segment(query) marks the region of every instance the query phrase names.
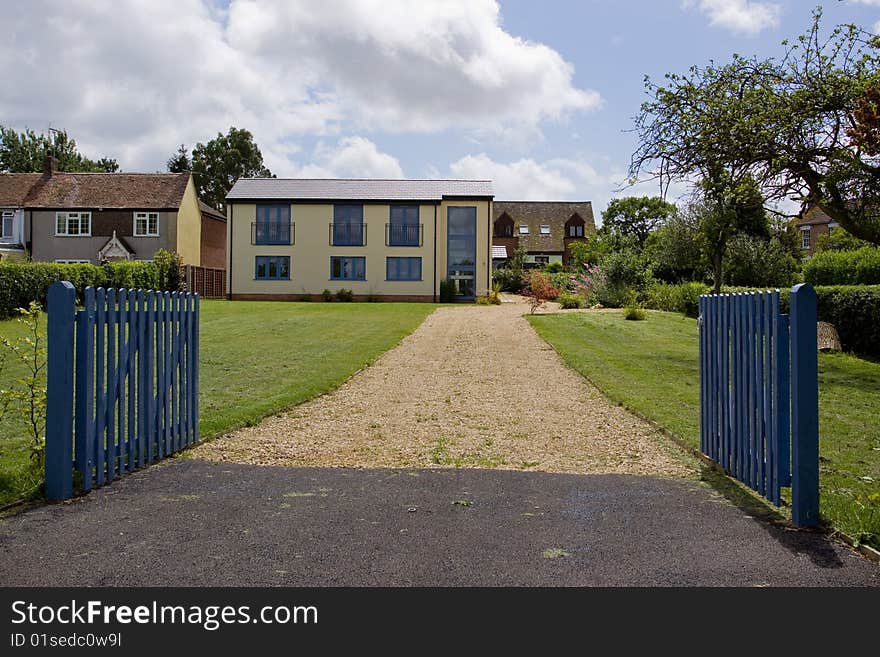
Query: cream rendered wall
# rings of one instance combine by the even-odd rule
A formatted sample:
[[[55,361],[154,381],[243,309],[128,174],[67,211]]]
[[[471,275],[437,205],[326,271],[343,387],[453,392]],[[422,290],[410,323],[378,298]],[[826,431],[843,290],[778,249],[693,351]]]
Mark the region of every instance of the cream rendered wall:
[[[438,219],[437,268],[437,283],[435,293],[439,295],[439,284],[447,275],[446,257],[447,245],[447,208],[452,207],[476,207],[476,280],[475,291],[478,296],[484,294],[490,289],[492,201],[482,200],[455,200],[443,200],[438,209]]]
[[[232,294],[283,294],[287,295],[318,294],[325,289],[336,291],[343,288],[352,290],[355,295],[432,295],[434,265],[434,205],[420,204],[420,222],[424,234],[421,247],[393,247],[385,245],[385,231],[391,207],[387,204],[364,204],[364,221],[367,235],[366,246],[330,246],[330,225],[333,220],[333,203],[303,204],[291,204],[291,219],[294,224],[294,245],[251,245],[251,225],[256,219],[256,206],[252,204],[229,204],[227,227],[227,272]],[[291,279],[287,281],[255,280],[255,258],[259,255],[288,255],[291,259]],[[386,265],[385,258],[391,256],[422,257],[422,281],[385,281]],[[330,280],[330,256],[362,256],[366,258],[366,281]]]
[[[177,215],[177,222],[169,222],[169,238],[173,238],[172,243],[176,244],[176,250],[185,264],[199,265],[201,261],[201,213],[192,175],[190,175]]]

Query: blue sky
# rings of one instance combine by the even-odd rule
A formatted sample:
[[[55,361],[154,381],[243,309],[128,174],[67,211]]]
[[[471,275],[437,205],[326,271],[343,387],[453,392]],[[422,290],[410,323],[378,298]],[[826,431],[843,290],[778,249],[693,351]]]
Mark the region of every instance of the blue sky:
[[[116,157],[126,171],[160,171],[178,144],[205,141],[232,125],[252,130],[270,168],[279,176],[340,177],[477,177],[494,179],[498,199],[568,199],[593,200],[598,214],[615,195],[654,192],[653,184],[619,192],[635,142],[631,122],[644,98],[642,77],[683,71],[692,64],[726,61],[733,52],[771,56],[781,52],[780,41],[806,31],[815,2],[791,0],[500,0],[300,0],[118,0],[114,2],[34,0],[4,6],[8,37],[0,45],[0,123],[21,129],[67,128],[88,155]],[[880,0],[824,1],[824,26],[851,21],[870,29],[880,22]]]

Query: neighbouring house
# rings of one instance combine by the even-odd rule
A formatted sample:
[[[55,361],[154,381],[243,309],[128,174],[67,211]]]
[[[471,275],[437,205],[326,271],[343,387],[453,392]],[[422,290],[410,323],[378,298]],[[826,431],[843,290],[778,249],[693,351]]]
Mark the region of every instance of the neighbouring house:
[[[451,281],[458,299],[469,300],[489,289],[492,263],[492,183],[486,180],[457,180],[247,179],[239,179],[227,195],[227,293],[231,299],[285,299],[316,298],[324,291],[352,290],[356,299],[379,298],[390,300],[437,301],[442,280]]]
[[[526,264],[536,266],[557,262],[568,265],[571,261],[570,245],[575,242],[581,241],[596,230],[591,202],[521,201],[495,201],[493,216],[493,266],[501,266],[513,255],[513,251],[520,245],[527,249]]]
[[[201,247],[204,222],[222,223],[199,205],[191,173],[68,173],[56,171],[54,158],[47,156],[43,173],[16,173],[0,174],[0,207],[5,221],[8,212],[11,226],[5,248],[29,255],[35,261],[100,263],[116,260],[151,260],[159,248],[178,253],[185,264],[202,265]],[[216,239],[216,230],[209,226],[207,232]]]
[[[224,214],[199,200],[199,207],[201,212],[200,265],[204,267],[219,269],[226,269],[226,218]]]
[[[831,233],[833,229],[838,228],[839,224],[830,217],[817,205],[812,205],[793,223],[798,231],[799,243],[803,258],[809,258],[817,252],[819,236]]]
[[[30,187],[30,183],[38,178],[41,174],[0,174],[0,217],[2,221],[0,225],[0,260],[20,260],[25,258],[27,254],[24,245],[24,202]]]

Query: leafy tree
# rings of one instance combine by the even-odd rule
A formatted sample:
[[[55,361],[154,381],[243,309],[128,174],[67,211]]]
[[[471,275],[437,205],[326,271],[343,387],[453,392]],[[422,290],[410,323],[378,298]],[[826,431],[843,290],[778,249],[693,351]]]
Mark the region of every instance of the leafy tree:
[[[724,275],[727,283],[736,286],[765,287],[787,287],[793,283],[797,267],[797,263],[785,245],[776,237],[766,239],[741,233],[733,237],[729,242],[726,250]]]
[[[876,102],[880,53],[880,38],[854,25],[838,25],[827,39],[820,35],[821,9],[815,10],[810,29],[792,43],[782,42],[787,51],[781,59],[746,58],[736,54],[727,65],[694,66],[685,74],[667,74],[663,86],[644,80],[649,100],[643,104],[635,123],[640,143],[630,162],[630,175],[635,179],[646,174],[666,188],[672,180],[690,182],[713,177],[724,169],[736,188],[748,173],[756,179],[766,199],[796,198],[805,204],[817,203],[854,236],[880,244],[880,160],[877,156]]]
[[[645,253],[655,278],[671,283],[678,283],[697,280],[703,280],[706,268],[702,253],[699,229],[699,218],[693,207],[687,206],[682,212],[678,213],[659,229],[650,235],[646,243]]]
[[[173,173],[178,173],[192,171],[193,164],[185,144],[181,144],[176,152],[168,159],[166,164],[168,172]]]
[[[827,233],[820,235],[817,241],[817,251],[855,251],[867,246],[871,246],[870,243],[855,237],[842,228],[836,228]]]
[[[677,210],[676,206],[659,197],[631,197],[613,199],[603,213],[603,229],[607,232],[634,238],[638,242],[639,248],[643,248],[649,235],[676,214]]]
[[[44,134],[38,134],[27,128],[22,134],[11,128],[0,126],[0,171],[16,173],[39,172],[43,170],[44,161],[46,153],[52,153],[58,161],[57,170],[67,172],[115,172],[119,170],[118,162],[114,159],[103,157],[97,160],[91,160],[78,152],[76,143],[64,130],[54,131],[54,139]]]
[[[239,177],[275,177],[264,165],[261,151],[253,140],[253,136],[248,130],[231,127],[226,135],[220,133],[206,144],[199,143],[194,147],[192,155],[192,168],[194,180],[198,194],[202,201],[221,211],[225,210],[225,196]]]
[[[602,230],[588,235],[583,241],[579,240],[571,243],[569,247],[572,260],[572,269],[577,272],[581,271],[585,265],[598,265],[604,255],[612,251],[613,247],[612,241]]]

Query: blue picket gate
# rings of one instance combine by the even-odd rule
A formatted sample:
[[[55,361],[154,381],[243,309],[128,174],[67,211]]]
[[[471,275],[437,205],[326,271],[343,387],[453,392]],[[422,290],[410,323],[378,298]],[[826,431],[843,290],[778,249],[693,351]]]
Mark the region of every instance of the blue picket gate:
[[[815,525],[818,521],[818,403],[816,317],[816,294],[808,284],[794,286],[790,295],[790,316],[780,313],[780,296],[778,291],[700,296],[699,310],[700,374],[700,450],[727,472],[778,506],[781,499],[781,488],[792,486],[792,519],[798,525]]]
[[[74,472],[82,492],[102,485],[198,441],[199,335],[199,301],[198,294],[86,287],[83,308],[76,310],[74,285],[62,280],[51,285],[48,297],[48,330],[46,461],[46,496],[52,500],[68,499],[74,494]]]

